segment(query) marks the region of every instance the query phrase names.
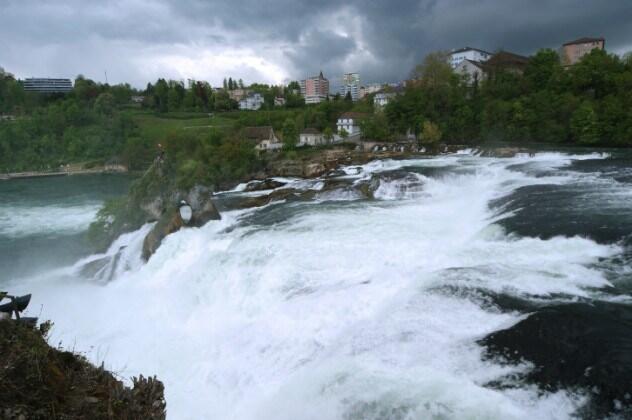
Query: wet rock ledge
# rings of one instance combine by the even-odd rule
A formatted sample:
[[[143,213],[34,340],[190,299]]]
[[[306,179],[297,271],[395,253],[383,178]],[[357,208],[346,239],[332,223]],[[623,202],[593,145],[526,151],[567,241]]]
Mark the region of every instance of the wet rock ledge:
[[[52,324],[48,323],[42,324],[39,329],[33,329],[10,320],[0,320],[0,352],[2,359],[0,366],[0,418],[13,420],[62,419],[68,420],[81,419],[165,419],[166,407],[163,384],[155,378],[141,376],[133,379],[133,385],[131,389],[115,378],[113,374],[101,367],[92,366],[83,356],[51,347],[46,340],[46,333]]]

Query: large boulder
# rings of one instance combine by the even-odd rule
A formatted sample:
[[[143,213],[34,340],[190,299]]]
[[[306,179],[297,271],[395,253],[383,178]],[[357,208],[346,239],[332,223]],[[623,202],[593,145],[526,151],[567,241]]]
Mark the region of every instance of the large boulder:
[[[166,236],[179,230],[184,224],[177,208],[174,207],[166,211],[146,237],[143,243],[142,258],[146,261],[152,256],[159,247],[162,241]]]
[[[211,198],[211,189],[199,185],[186,192],[177,191],[168,199],[173,204],[163,210],[154,227],[146,237],[143,244],[142,256],[145,261],[157,250],[163,240],[166,236],[179,230],[185,225],[180,215],[178,208],[178,204],[183,200],[192,208],[192,217],[187,226],[194,227],[200,227],[212,220],[220,220],[221,216]]]

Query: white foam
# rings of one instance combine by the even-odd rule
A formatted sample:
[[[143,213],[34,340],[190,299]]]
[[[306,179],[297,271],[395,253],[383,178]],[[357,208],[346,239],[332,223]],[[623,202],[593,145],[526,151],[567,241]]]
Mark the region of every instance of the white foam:
[[[125,376],[155,373],[165,382],[169,419],[296,419],[385,418],[497,418],[501,419],[568,418],[580,401],[564,392],[542,395],[530,387],[504,392],[483,387],[484,383],[506,373],[527,367],[509,368],[482,361],[480,348],[474,342],[489,332],[513,325],[521,316],[501,313],[441,290],[443,286],[473,287],[521,295],[561,293],[585,297],[588,288],[608,285],[604,276],[589,264],[618,252],[616,247],[599,245],[587,239],[558,237],[548,240],[510,237],[496,225],[488,202],[521,186],[547,181],[506,168],[525,158],[496,159],[462,155],[429,159],[375,162],[362,166],[362,173],[377,173],[405,166],[465,165],[475,170],[436,178],[421,177],[423,197],[410,196],[350,205],[309,206],[289,220],[270,226],[243,226],[238,223],[242,216],[266,209],[224,213],[222,220],[168,236],[147,264],[126,264],[106,286],[98,286],[73,275],[22,285],[34,293],[33,307],[43,304],[42,317],[56,321],[53,339],[85,351],[95,346],[87,355]],[[124,259],[138,262],[140,231],[125,238],[130,252]],[[543,160],[552,166],[564,165],[568,157],[552,155]],[[550,177],[549,181],[564,183],[567,178]],[[115,245],[108,254],[116,255]]]
[[[21,237],[36,234],[60,234],[77,233],[86,229],[93,220],[100,207],[100,203],[85,204],[70,206],[37,206],[33,207],[25,206],[13,206],[0,204],[0,235],[11,237]]]

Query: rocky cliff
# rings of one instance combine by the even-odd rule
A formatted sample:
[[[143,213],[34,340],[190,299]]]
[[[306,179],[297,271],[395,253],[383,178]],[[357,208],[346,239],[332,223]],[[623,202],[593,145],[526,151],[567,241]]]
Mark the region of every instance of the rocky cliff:
[[[0,352],[2,359],[0,366],[0,418],[20,420],[45,419],[125,419],[129,420],[152,419],[166,419],[166,407],[163,384],[155,378],[141,376],[133,379],[133,387],[127,387],[112,374],[102,367],[94,367],[83,356],[51,347],[46,340],[46,334],[51,324],[47,323],[42,324],[39,329],[33,329],[12,320],[0,320]]]

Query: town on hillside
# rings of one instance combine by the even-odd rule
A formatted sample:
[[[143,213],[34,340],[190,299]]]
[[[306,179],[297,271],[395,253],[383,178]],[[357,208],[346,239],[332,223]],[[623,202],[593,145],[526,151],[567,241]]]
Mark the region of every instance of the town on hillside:
[[[16,79],[0,68],[0,91],[6,90],[5,100],[0,101],[0,123],[20,120],[20,112],[38,101],[53,106],[48,112],[64,114],[62,119],[70,125],[55,131],[55,122],[37,138],[64,138],[57,145],[65,150],[42,156],[34,154],[19,137],[30,135],[28,130],[9,130],[6,155],[15,157],[0,164],[0,171],[27,171],[98,159],[108,154],[116,158],[116,162],[101,162],[118,165],[121,160],[132,169],[146,168],[155,154],[156,143],[165,141],[174,129],[189,133],[231,127],[230,139],[244,141],[257,155],[267,155],[290,149],[296,150],[342,144],[361,150],[374,150],[379,142],[403,143],[464,142],[485,138],[509,140],[533,139],[555,142],[569,141],[588,145],[606,137],[627,144],[629,136],[626,123],[610,124],[621,132],[601,133],[609,126],[600,123],[597,102],[609,97],[594,90],[602,85],[592,79],[582,85],[581,75],[573,75],[572,69],[597,50],[608,60],[620,58],[605,53],[605,39],[584,37],[564,43],[558,50],[544,49],[530,57],[502,50],[493,53],[479,48],[467,47],[429,54],[405,81],[362,84],[360,72],[345,73],[332,84],[322,71],[298,81],[279,86],[256,83],[246,84],[229,76],[219,88],[197,80],[179,81],[161,79],[143,89],[136,89],[127,84],[110,86],[78,76],[74,82],[69,79],[37,78]],[[548,108],[554,99],[543,99],[539,87],[528,86],[521,80],[533,60],[548,68],[554,65],[577,80],[563,85],[573,96],[559,94],[559,99],[568,102],[556,105],[563,113]],[[436,94],[432,86],[445,68],[458,85],[452,93]],[[32,95],[56,99],[68,97],[73,101],[58,102],[36,99]],[[410,91],[419,86],[429,88],[421,97]],[[29,118],[42,118],[46,129],[46,117],[34,112],[32,107]],[[486,99],[477,96],[481,86],[487,86]],[[90,110],[81,109],[82,105],[90,104]],[[137,128],[126,123],[131,118]],[[551,119],[550,124],[542,124],[543,119]],[[604,84],[603,89],[615,89]],[[542,117],[537,112],[549,112]],[[554,77],[546,75],[537,80]],[[611,108],[622,108],[613,103]]]

